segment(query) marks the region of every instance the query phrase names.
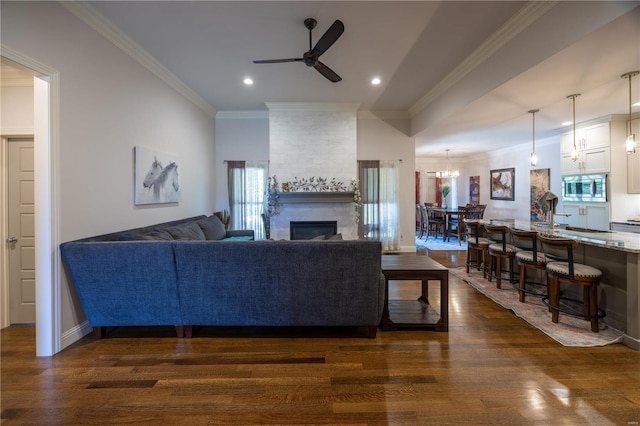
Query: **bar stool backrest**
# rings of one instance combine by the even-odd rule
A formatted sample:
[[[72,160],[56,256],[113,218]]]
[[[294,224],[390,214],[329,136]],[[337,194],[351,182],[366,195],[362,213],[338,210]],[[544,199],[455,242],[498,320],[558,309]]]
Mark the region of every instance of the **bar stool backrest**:
[[[502,243],[502,248],[503,252],[506,252],[507,236],[510,232],[510,228],[506,226],[502,225],[495,225],[485,224],[484,227],[488,238],[498,243]]]
[[[535,231],[528,231],[515,229],[511,229],[511,240],[512,244],[521,249],[533,252],[533,261],[537,263],[538,247],[537,239],[538,233]]]
[[[462,220],[466,230],[467,240],[478,245],[480,236],[480,232],[481,224],[476,220],[467,218]]]
[[[541,234],[537,236],[542,246],[543,252],[547,255],[557,259],[557,261],[564,262],[568,262],[569,270],[569,278],[574,280],[574,258],[573,253],[578,244],[575,240],[546,236]]]

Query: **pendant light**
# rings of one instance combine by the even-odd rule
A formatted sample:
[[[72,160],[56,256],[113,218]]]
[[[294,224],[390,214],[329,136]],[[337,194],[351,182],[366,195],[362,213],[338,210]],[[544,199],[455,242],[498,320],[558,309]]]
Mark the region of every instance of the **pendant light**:
[[[457,177],[459,176],[459,172],[458,170],[454,170],[450,171],[449,168],[449,149],[446,149],[446,169],[445,171],[441,171],[436,173],[436,177],[443,178],[448,178]]]
[[[531,166],[536,166],[537,164],[538,158],[535,149],[535,114],[540,111],[538,110],[540,109],[534,109],[527,111],[532,114],[532,152],[530,158],[530,162]]]
[[[571,160],[575,162],[576,161],[578,160],[578,152],[576,142],[576,129],[575,108],[575,99],[581,94],[573,94],[566,97],[569,98],[567,99],[571,98],[573,102],[573,148],[571,152]]]
[[[621,78],[628,78],[629,82],[629,129],[628,134],[625,145],[627,155],[628,154],[634,154],[636,151],[635,134],[633,134],[632,123],[632,101],[631,80],[633,76],[640,74],[640,71],[633,71],[621,75]]]

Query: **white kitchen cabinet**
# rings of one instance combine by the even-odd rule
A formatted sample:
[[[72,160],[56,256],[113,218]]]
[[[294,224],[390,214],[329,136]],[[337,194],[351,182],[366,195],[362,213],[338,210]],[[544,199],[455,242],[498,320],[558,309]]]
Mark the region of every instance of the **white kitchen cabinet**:
[[[609,230],[609,203],[563,203],[563,213],[571,213],[571,216],[564,218],[563,222],[570,226],[602,230]]]
[[[610,146],[610,126],[608,122],[577,129],[576,130],[576,146],[579,151],[601,148],[608,147]],[[571,131],[562,135],[561,153],[570,153],[573,149],[573,131]]]
[[[561,171],[563,175],[574,174],[582,174],[605,173],[610,172],[610,127],[609,123],[602,123],[580,129],[576,129],[576,147],[578,151],[578,158],[575,162],[571,158],[571,153],[573,149],[573,131],[563,134],[561,141]]]
[[[610,172],[610,147],[604,147],[587,150],[579,151],[577,161],[573,161],[570,153],[563,153],[561,156],[561,169],[563,175],[578,174],[591,174],[606,173]]]

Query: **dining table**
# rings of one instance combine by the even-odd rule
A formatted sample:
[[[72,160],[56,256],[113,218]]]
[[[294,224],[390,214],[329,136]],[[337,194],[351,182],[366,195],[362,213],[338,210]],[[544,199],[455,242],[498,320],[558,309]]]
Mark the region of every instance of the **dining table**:
[[[445,227],[443,235],[443,242],[449,240],[452,229],[451,224],[459,221],[460,209],[457,207],[445,207],[447,208],[439,207],[429,207],[433,211],[442,214],[445,220]]]

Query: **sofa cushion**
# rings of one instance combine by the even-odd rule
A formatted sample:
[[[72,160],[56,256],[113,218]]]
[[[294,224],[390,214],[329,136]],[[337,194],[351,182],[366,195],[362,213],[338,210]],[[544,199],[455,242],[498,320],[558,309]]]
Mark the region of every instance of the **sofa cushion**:
[[[117,238],[118,241],[133,241],[146,239],[145,234],[141,232],[131,231],[126,231],[121,233],[120,233]]]
[[[226,231],[224,226],[220,220],[215,216],[214,215],[201,219],[196,222],[204,234],[206,240],[220,240],[226,237]]]
[[[155,229],[143,234],[141,239],[146,240],[162,240],[173,241],[174,239],[166,230],[162,229]]]
[[[169,233],[173,238],[175,240],[205,240],[205,234],[197,223],[193,222],[190,222],[182,224],[165,228],[165,231]]]

